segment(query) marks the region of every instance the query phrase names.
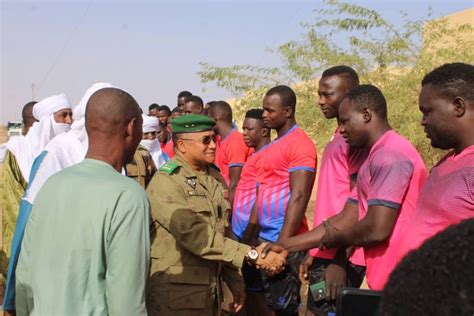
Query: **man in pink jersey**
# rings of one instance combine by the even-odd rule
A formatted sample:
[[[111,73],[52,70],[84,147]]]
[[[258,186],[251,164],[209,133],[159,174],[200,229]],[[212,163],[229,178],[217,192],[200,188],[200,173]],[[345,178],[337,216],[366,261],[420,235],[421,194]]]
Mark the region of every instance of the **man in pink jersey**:
[[[376,290],[382,290],[397,262],[398,248],[409,224],[412,219],[418,196],[426,175],[424,163],[416,150],[410,142],[392,130],[387,120],[387,112],[386,101],[381,91],[373,85],[360,85],[350,91],[339,108],[340,130],[342,135],[352,147],[369,149],[369,155],[359,170],[357,181],[357,194],[347,202],[357,202],[359,214],[355,213],[353,224],[340,230],[325,221],[325,235],[322,242],[326,248],[340,248],[339,253],[349,246],[358,246],[364,248],[365,259],[367,268],[366,272],[367,282],[370,288]]]
[[[410,250],[418,248],[424,241],[451,225],[456,224],[465,219],[474,217],[474,81],[474,66],[462,63],[444,64],[424,77],[419,98],[419,108],[423,115],[421,123],[434,148],[446,149],[452,149],[431,171],[427,178],[419,197],[415,215],[400,246],[399,259],[403,258]]]
[[[220,137],[220,141],[218,144],[215,163],[219,169],[228,187],[229,193],[229,201],[232,206],[237,185],[239,181],[242,168],[247,159],[249,153],[249,149],[244,142],[243,136],[233,125],[232,110],[229,104],[224,101],[216,101],[209,109],[208,116],[216,121],[215,131]]]
[[[265,150],[265,154],[262,159],[257,177],[259,183],[257,201],[258,222],[261,229],[259,235],[261,240],[273,242],[281,242],[308,229],[305,214],[306,209],[314,181],[316,166],[316,149],[314,144],[304,131],[299,128],[295,119],[296,96],[293,90],[289,87],[282,85],[270,89],[266,94],[263,100],[263,119],[266,126],[276,130],[277,137]],[[299,293],[301,283],[298,277],[298,267],[306,252],[294,252],[288,258],[289,264],[283,273],[272,277],[262,272],[267,305],[278,315],[297,315],[300,301]]]
[[[387,111],[386,100],[379,89],[371,85],[361,85],[349,91],[339,108],[340,132],[350,146],[356,148],[365,148],[369,151],[368,156],[360,168],[357,177],[357,184],[341,213],[323,222],[323,231],[320,226],[305,234],[287,240],[280,245],[290,251],[297,251],[323,244],[327,248],[339,248],[333,261],[343,264],[349,246],[364,247],[367,283],[371,289],[382,290],[397,261],[398,250],[402,239],[413,216],[419,192],[426,176],[424,163],[412,144],[392,130],[387,120]],[[279,245],[273,245],[266,248],[277,251]],[[338,285],[330,284],[330,288]]]
[[[356,179],[359,167],[364,161],[368,152],[363,149],[351,149],[342,136],[338,126],[333,137],[324,150],[319,170],[318,187],[314,213],[314,227],[322,226],[323,221],[341,212],[351,192],[351,178]],[[344,264],[347,268],[340,271],[340,265],[330,264],[335,255],[336,249],[321,250],[315,247],[309,253],[300,267],[300,278],[309,280],[310,285],[326,280],[326,285],[337,283],[336,289],[344,286],[359,287],[365,275],[365,265],[362,248],[357,248],[349,262]],[[359,85],[359,79],[357,73],[350,67],[341,65],[330,68],[324,71],[319,82],[318,93],[321,110],[327,119],[338,119],[338,112],[339,106],[349,90]],[[335,299],[329,300],[323,299],[316,302],[308,290],[307,315],[325,315],[329,312],[335,312]],[[330,293],[333,288],[328,287],[326,291]]]
[[[464,220],[458,224],[450,226],[426,241],[422,245],[405,256],[392,273],[384,289],[378,308],[378,315],[388,316],[409,315],[427,315],[434,316],[457,315],[474,315],[474,245],[472,241],[474,234],[474,218]]]
[[[256,186],[257,178],[257,172],[261,158],[265,154],[265,150],[270,141],[270,132],[269,128],[265,127],[262,116],[263,109],[251,109],[246,113],[243,125],[243,134],[245,143],[249,148],[253,148],[254,152],[249,156],[242,169],[241,175],[235,193],[233,206],[232,225],[232,232],[239,241],[251,245],[256,245],[255,240],[250,240],[256,225],[249,222],[256,198],[257,190]],[[249,265],[243,265],[242,272],[245,283],[245,288],[247,297],[246,302],[246,307],[247,315],[260,315],[258,316],[273,315],[266,306],[263,294],[264,292],[260,271]]]

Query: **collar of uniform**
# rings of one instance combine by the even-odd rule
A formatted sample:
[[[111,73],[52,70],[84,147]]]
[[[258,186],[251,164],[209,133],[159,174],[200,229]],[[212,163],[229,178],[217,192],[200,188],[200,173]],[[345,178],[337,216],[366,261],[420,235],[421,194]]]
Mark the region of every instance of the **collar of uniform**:
[[[176,164],[182,168],[184,173],[182,175],[188,178],[191,177],[197,177],[207,175],[209,175],[209,166],[206,167],[206,171],[204,172],[200,172],[193,170],[191,166],[179,155],[181,154],[176,154],[174,159]]]

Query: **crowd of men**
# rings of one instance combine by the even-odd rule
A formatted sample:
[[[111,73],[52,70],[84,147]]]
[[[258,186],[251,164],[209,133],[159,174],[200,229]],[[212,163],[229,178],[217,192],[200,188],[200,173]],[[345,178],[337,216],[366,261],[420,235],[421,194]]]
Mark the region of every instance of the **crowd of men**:
[[[364,279],[371,290],[383,291],[379,314],[385,315],[474,313],[474,239],[474,65],[462,63],[444,64],[424,76],[418,100],[422,126],[433,147],[449,151],[428,173],[418,150],[389,124],[386,98],[377,86],[360,83],[357,71],[345,65],[335,66],[324,71],[315,89],[319,96],[319,106],[326,119],[337,119],[337,127],[318,164],[315,144],[296,123],[296,93],[284,84],[268,89],[260,104],[246,112],[240,133],[231,107],[226,101],[205,102],[188,91],[179,92],[175,109],[153,103],[145,115],[131,94],[109,83],[96,83],[86,91],[78,106],[72,107],[64,94],[25,104],[23,111],[24,136],[14,137],[0,147],[0,159],[3,163],[0,194],[4,217],[17,224],[13,227],[3,226],[5,251],[9,259],[2,310],[11,315],[220,315],[225,312],[240,315],[298,315],[301,304],[300,292],[302,283],[309,284],[306,315],[327,315],[336,311],[335,300],[342,287],[360,287]],[[313,227],[310,231],[305,214],[318,173]],[[222,305],[226,295],[231,297],[228,306]],[[426,270],[429,283],[420,280]]]

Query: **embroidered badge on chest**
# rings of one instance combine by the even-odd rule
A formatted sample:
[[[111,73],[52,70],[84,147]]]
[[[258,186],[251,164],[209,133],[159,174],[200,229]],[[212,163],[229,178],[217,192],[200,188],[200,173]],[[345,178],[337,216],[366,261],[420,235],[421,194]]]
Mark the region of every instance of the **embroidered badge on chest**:
[[[186,192],[189,194],[187,195],[192,196],[200,196],[204,197],[207,195],[203,192],[197,192],[196,190],[197,182],[196,178],[187,178],[185,182],[188,185],[193,189]]]
[[[194,190],[196,189],[197,182],[195,178],[187,178],[185,182]]]

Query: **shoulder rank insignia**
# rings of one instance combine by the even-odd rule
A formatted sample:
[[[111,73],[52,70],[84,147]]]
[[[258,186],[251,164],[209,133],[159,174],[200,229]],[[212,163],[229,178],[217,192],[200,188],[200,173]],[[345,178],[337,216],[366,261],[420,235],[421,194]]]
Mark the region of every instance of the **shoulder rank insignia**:
[[[159,168],[159,170],[164,172],[170,174],[177,168],[179,167],[176,163],[169,161]]]

